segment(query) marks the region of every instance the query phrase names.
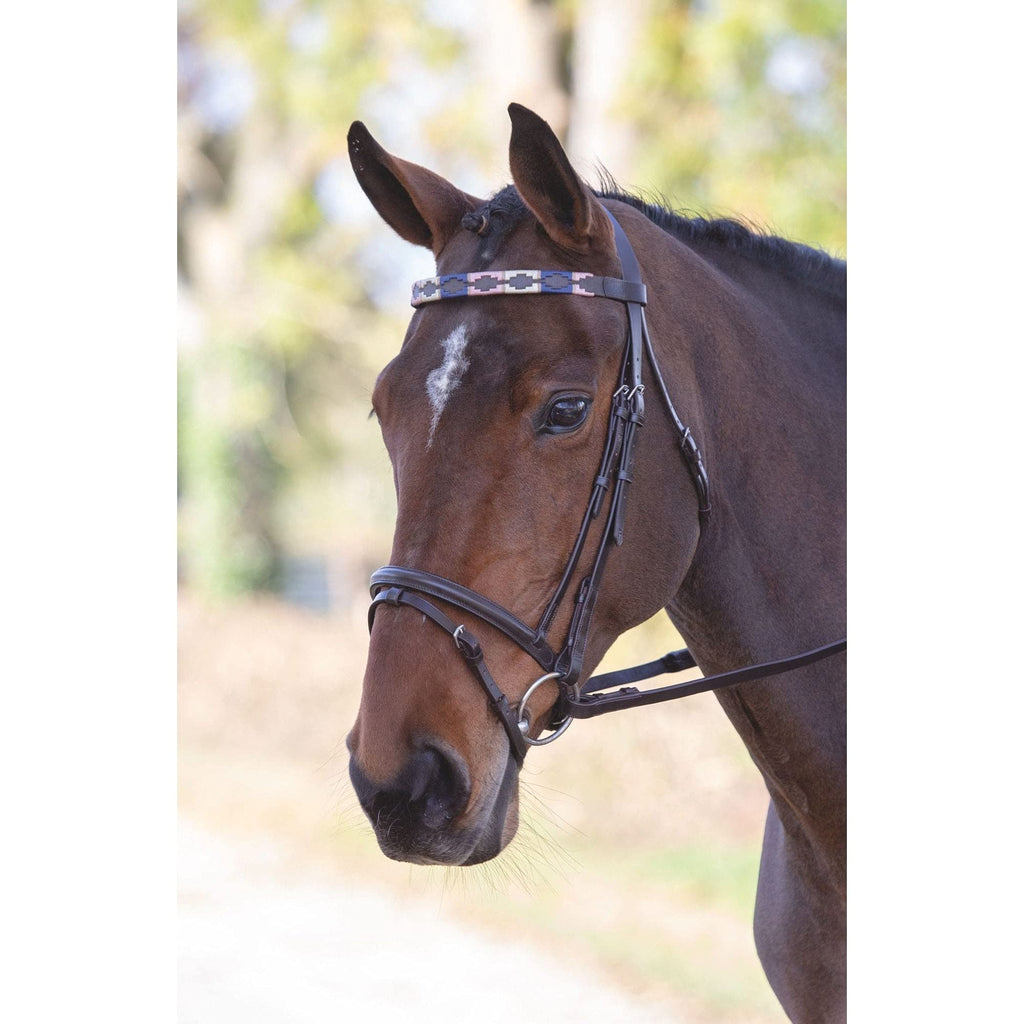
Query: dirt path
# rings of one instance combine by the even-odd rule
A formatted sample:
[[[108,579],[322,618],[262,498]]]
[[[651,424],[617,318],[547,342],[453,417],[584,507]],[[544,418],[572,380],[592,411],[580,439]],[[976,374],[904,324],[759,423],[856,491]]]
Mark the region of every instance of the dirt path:
[[[320,1024],[333,1021],[385,1024],[415,1020],[420,1024],[497,1023],[542,1019],[563,1024],[668,1024],[673,1019],[666,1010],[635,1002],[516,943],[498,943],[448,919],[441,909],[427,901],[414,905],[361,882],[343,886],[334,878],[291,866],[280,847],[218,838],[185,821],[179,828],[179,1023],[186,1024]]]
[[[487,866],[449,872],[414,869],[383,858],[348,782],[344,735],[356,715],[366,648],[365,608],[360,603],[349,616],[320,617],[265,599],[228,606],[208,606],[182,592],[179,608],[178,806],[186,825],[181,850],[181,1020],[189,1024],[427,1021],[675,1021],[690,1024],[774,1024],[784,1020],[755,957],[749,918],[766,794],[748,756],[717,705],[698,696],[670,711],[573,729],[571,743],[555,744],[527,768],[523,780],[523,826],[511,850]],[[608,668],[639,663],[650,650],[667,650],[673,639],[654,635]],[[259,846],[210,838],[214,836],[258,837]]]

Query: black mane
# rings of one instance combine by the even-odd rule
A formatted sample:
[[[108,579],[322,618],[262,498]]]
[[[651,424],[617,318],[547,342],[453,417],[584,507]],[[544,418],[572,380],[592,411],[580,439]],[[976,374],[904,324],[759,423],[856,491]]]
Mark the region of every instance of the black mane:
[[[845,296],[846,282],[846,262],[820,249],[757,231],[734,219],[705,217],[697,215],[684,216],[663,205],[650,202],[635,194],[625,192],[607,178],[601,190],[593,190],[598,198],[619,201],[631,206],[669,234],[688,244],[722,248],[749,258],[773,270]],[[508,185],[495,194],[480,212],[486,219],[488,234],[492,226],[501,236],[527,213],[526,206],[513,185]],[[492,245],[500,244],[500,238],[494,238]]]

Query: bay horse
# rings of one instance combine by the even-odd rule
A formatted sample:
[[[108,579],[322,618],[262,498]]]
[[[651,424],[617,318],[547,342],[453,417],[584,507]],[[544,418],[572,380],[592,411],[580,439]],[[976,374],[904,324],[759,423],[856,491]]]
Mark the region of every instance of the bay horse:
[[[351,781],[386,856],[419,864],[470,865],[495,857],[515,836],[519,818],[518,772],[529,747],[559,736],[574,718],[678,695],[670,686],[648,698],[633,687],[595,698],[592,671],[618,635],[664,609],[691,649],[650,664],[659,672],[697,664],[763,776],[769,796],[754,915],[754,941],[769,982],[791,1020],[845,1021],[845,658],[819,646],[845,633],[845,263],[802,245],[755,233],[733,221],[686,219],[612,188],[595,192],[581,180],[549,126],[531,110],[511,104],[510,184],[486,201],[463,192],[439,175],[387,153],[358,121],[347,136],[354,174],[379,215],[405,240],[433,251],[439,276],[414,285],[414,313],[400,352],[377,379],[372,402],[394,470],[399,508],[390,564],[371,577],[371,640],[359,711],[348,739]],[[651,666],[613,676],[615,683],[651,676]],[[743,667],[776,659],[773,678]]]

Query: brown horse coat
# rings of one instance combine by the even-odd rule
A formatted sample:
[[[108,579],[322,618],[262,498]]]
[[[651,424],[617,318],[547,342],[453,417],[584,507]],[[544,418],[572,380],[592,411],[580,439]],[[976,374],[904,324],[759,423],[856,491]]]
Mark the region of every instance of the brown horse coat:
[[[795,244],[755,235],[733,222],[685,220],[618,192],[594,193],[581,182],[549,127],[533,113],[513,104],[510,162],[514,184],[485,203],[425,169],[389,155],[358,122],[349,135],[356,177],[382,217],[405,239],[433,250],[439,273],[530,268],[580,270],[615,277],[621,270],[605,208],[619,220],[639,258],[648,293],[647,319],[670,394],[703,450],[711,481],[713,513],[700,524],[697,499],[665,407],[652,392],[638,446],[623,546],[610,555],[587,648],[585,678],[619,634],[665,608],[706,674],[791,655],[845,635],[845,264]],[[377,381],[373,401],[395,472],[399,511],[391,562],[445,576],[490,597],[528,623],[536,622],[562,572],[600,456],[627,322],[620,303],[563,296],[495,296],[442,302],[416,310],[400,353]],[[388,856],[421,863],[477,863],[501,852],[518,826],[517,768],[506,737],[447,635],[408,609],[381,607],[374,626],[360,712],[349,737],[352,782]],[[720,693],[719,700],[763,776],[770,796],[755,911],[755,941],[766,973],[786,1012],[796,1021],[845,1020],[845,658],[838,658]],[[533,661],[488,624],[467,617],[508,700],[518,700],[538,673]],[[551,416],[585,409],[582,419],[566,431],[550,431]],[[552,682],[530,704],[549,711],[557,694]],[[553,641],[566,634],[571,606],[554,620]],[[547,723],[541,712],[531,724],[535,735]]]

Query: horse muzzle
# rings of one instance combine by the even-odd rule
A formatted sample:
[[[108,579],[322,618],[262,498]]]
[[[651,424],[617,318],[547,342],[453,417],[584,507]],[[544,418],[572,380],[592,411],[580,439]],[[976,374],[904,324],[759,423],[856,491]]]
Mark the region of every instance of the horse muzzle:
[[[471,791],[470,773],[464,759],[445,743],[426,744],[414,751],[396,777],[382,784],[372,780],[359,765],[354,754],[350,756],[349,775],[359,801],[371,824],[382,852],[391,859],[425,865],[468,865],[483,862],[498,855],[515,833],[518,820],[516,794],[517,762],[509,755],[500,780],[491,793],[485,794],[470,819],[466,820]]]

